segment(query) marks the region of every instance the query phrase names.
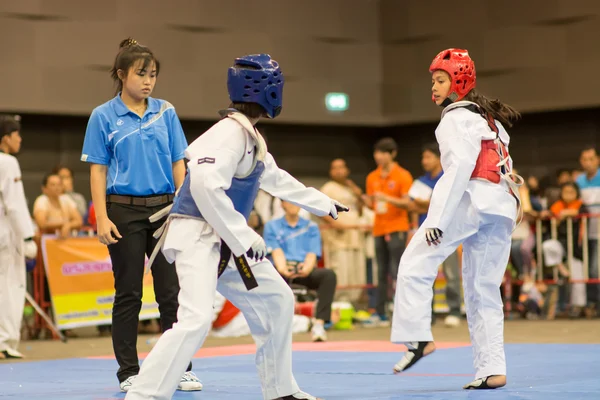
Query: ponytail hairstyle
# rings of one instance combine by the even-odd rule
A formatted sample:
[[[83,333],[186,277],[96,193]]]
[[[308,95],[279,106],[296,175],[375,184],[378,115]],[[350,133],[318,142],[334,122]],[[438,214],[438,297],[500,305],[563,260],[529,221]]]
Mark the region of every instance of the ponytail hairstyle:
[[[118,72],[120,69],[126,76],[138,60],[143,60],[142,70],[147,70],[152,63],[154,63],[156,70],[156,76],[158,76],[160,68],[160,63],[149,48],[140,44],[135,40],[131,38],[128,38],[120,42],[119,50],[117,54],[112,68],[110,72],[112,79],[117,87],[115,95],[122,91],[123,85]]]
[[[503,103],[497,99],[492,100],[480,93],[474,88],[465,96],[463,100],[470,101],[479,105],[484,111],[495,119],[501,122],[503,126],[512,127],[514,122],[521,118],[521,114],[516,109],[509,105]]]

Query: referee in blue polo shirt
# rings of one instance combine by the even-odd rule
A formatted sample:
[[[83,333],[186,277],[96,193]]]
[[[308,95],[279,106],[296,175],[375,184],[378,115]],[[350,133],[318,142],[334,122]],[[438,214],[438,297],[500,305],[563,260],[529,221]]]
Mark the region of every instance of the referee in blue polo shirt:
[[[112,318],[112,336],[115,355],[119,365],[117,374],[122,392],[128,391],[140,369],[137,353],[137,332],[142,299],[142,288],[146,256],[151,254],[157,242],[151,234],[165,221],[150,222],[149,217],[172,202],[176,189],[182,184],[185,175],[184,154],[187,144],[180,122],[173,106],[168,102],[150,97],[154,87],[160,66],[150,49],[140,45],[135,40],[129,39],[122,42],[112,70],[112,77],[118,87],[116,97],[94,109],[88,123],[81,160],[91,164],[91,190],[97,221],[97,231],[100,242],[108,246],[112,264],[116,290]],[[177,319],[179,284],[175,268],[159,253],[152,267],[155,296],[159,307],[162,332],[171,328]],[[200,390],[202,385],[191,371],[191,363],[179,386],[180,390]]]

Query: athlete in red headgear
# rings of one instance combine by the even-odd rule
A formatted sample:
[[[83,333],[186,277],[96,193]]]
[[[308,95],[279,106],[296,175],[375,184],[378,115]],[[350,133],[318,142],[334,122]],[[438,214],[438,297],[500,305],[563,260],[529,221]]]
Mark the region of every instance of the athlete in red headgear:
[[[475,380],[463,387],[467,389],[489,389],[506,385],[506,369],[503,339],[503,305],[499,289],[509,257],[512,231],[519,213],[518,186],[523,180],[512,172],[512,161],[508,152],[509,136],[504,128],[520,117],[519,112],[497,100],[491,100],[477,92],[475,66],[467,51],[459,49],[447,49],[438,54],[431,64],[433,101],[444,108],[436,133],[444,173],[433,190],[427,218],[410,242],[402,257],[398,272],[391,339],[395,343],[407,344],[408,351],[394,367],[396,373],[404,371],[435,350],[431,329],[432,289],[439,265],[463,243],[463,283],[468,322],[474,353]]]

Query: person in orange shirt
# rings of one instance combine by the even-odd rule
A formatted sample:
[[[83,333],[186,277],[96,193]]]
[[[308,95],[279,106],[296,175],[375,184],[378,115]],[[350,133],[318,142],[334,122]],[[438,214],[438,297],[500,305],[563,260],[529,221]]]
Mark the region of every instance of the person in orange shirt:
[[[389,325],[389,320],[386,314],[386,305],[389,299],[388,282],[390,276],[394,287],[400,260],[406,245],[407,234],[410,228],[408,210],[411,203],[408,192],[413,182],[413,176],[394,161],[397,154],[397,145],[393,138],[383,138],[374,145],[374,158],[378,168],[369,174],[366,181],[366,195],[362,197],[367,206],[375,211],[375,219],[373,229],[373,235],[375,239],[375,252],[378,268],[378,283],[376,309],[372,321],[385,325]]]

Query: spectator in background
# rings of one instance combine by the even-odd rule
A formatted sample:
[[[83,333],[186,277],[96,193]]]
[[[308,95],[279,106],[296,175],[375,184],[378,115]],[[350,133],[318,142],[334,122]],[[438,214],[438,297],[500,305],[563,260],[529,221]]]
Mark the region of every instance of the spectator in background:
[[[540,211],[544,209],[548,209],[548,202],[544,195],[544,191],[541,184],[539,179],[535,175],[531,175],[527,178],[526,182],[529,192],[529,196],[532,207],[532,209]]]
[[[374,149],[374,158],[378,168],[369,174],[366,181],[366,189],[367,193],[363,198],[366,205],[375,211],[375,220],[372,234],[375,238],[375,248],[378,270],[378,283],[376,313],[373,317],[373,322],[388,326],[390,323],[386,313],[386,306],[390,297],[388,281],[392,281],[394,288],[400,259],[406,246],[407,233],[410,227],[407,209],[411,201],[408,196],[408,192],[413,182],[412,175],[394,161],[397,154],[397,143],[391,138],[383,138],[376,143]]]
[[[298,284],[317,291],[318,300],[316,314],[316,319],[311,330],[313,341],[326,341],[325,324],[331,323],[331,310],[337,282],[335,272],[325,268],[317,268],[317,260],[322,254],[320,232],[317,224],[299,216],[300,207],[284,201],[282,205],[285,211],[284,217],[266,222],[264,230],[264,238],[267,248],[267,252],[271,254],[273,264],[288,284]]]
[[[580,231],[581,226],[580,219],[572,219],[572,244],[573,254],[571,274],[567,268],[568,246],[568,238],[566,218],[574,217],[587,212],[586,208],[582,201],[579,187],[574,182],[566,182],[561,187],[561,198],[553,204],[550,209],[551,216],[557,219],[557,242],[562,248],[562,256],[561,262],[557,264],[559,273],[566,279],[571,275],[571,279],[576,280],[580,280],[584,279],[582,259],[583,259],[583,251],[580,239],[581,238]],[[571,286],[571,296],[570,300],[571,308],[570,312],[572,317],[578,317],[586,303],[586,288],[584,283],[573,283]],[[567,290],[562,293],[562,302],[565,307],[568,302],[566,296]]]
[[[35,200],[33,208],[33,213],[35,221],[41,233],[47,233],[56,234],[62,238],[69,237],[74,231],[78,231],[81,227],[83,222],[82,217],[78,212],[75,204],[64,192],[61,178],[57,174],[51,173],[45,176],[42,183],[42,194]]]
[[[570,169],[562,168],[556,172],[556,179],[554,184],[547,188],[544,192],[548,202],[548,205],[553,205],[556,201],[560,200],[561,188],[562,185],[569,182],[574,182]]]
[[[583,149],[580,156],[580,163],[584,173],[578,176],[576,182],[580,189],[583,203],[587,208],[588,212],[592,214],[596,214],[600,213],[600,176],[599,171],[600,161],[595,147],[590,146]],[[598,240],[599,236],[598,227],[598,217],[589,218],[588,226],[589,264],[589,278],[594,279],[598,278]],[[587,284],[587,300],[586,315],[590,318],[596,315],[599,306],[600,299],[599,284]]]
[[[349,212],[340,214],[337,221],[328,216],[323,218],[325,223],[322,230],[324,257],[327,268],[333,270],[337,277],[338,285],[344,286],[353,285],[366,285],[365,229],[370,227],[362,223],[361,218],[363,203],[361,198],[362,191],[349,177],[349,170],[344,159],[334,159],[330,165],[330,180],[320,189],[323,193],[349,207]],[[357,302],[363,292],[363,288],[337,291],[336,299]]]
[[[281,199],[277,198],[262,190],[259,190],[254,205],[254,210],[258,215],[262,223],[264,224],[269,221],[281,218],[286,214],[283,208]],[[307,211],[301,208],[299,214],[303,218],[308,219],[312,218],[311,214]]]
[[[73,180],[73,171],[68,167],[62,165],[58,165],[52,172],[57,175],[61,178],[63,187],[64,193],[67,196],[73,201],[76,206],[77,210],[82,217],[82,218],[86,216],[87,212],[87,203],[83,195],[74,191]]]
[[[517,278],[521,278],[525,276],[533,276],[532,264],[533,262],[533,249],[535,245],[535,238],[532,224],[542,210],[541,202],[532,199],[529,183],[536,185],[538,181],[530,177],[524,184],[519,187],[519,193],[523,215],[523,218],[513,231],[511,237],[511,247],[510,258],[515,271],[517,274]],[[512,291],[513,295],[513,302],[518,302],[519,294],[519,287],[515,284]],[[513,169],[514,174],[518,174],[517,170]]]
[[[424,146],[422,153],[422,166],[426,173],[414,181],[409,192],[409,196],[413,201],[411,209],[415,211],[418,215],[418,227],[424,222],[427,216],[431,195],[436,184],[443,174],[440,158],[440,152],[438,143],[431,143]],[[458,249],[443,262],[443,272],[446,279],[446,298],[449,309],[449,313],[444,321],[446,326],[451,327],[456,327],[460,325],[462,293],[461,290],[461,277]],[[433,323],[435,314],[432,312],[432,321]],[[432,305],[435,301],[435,295]]]

